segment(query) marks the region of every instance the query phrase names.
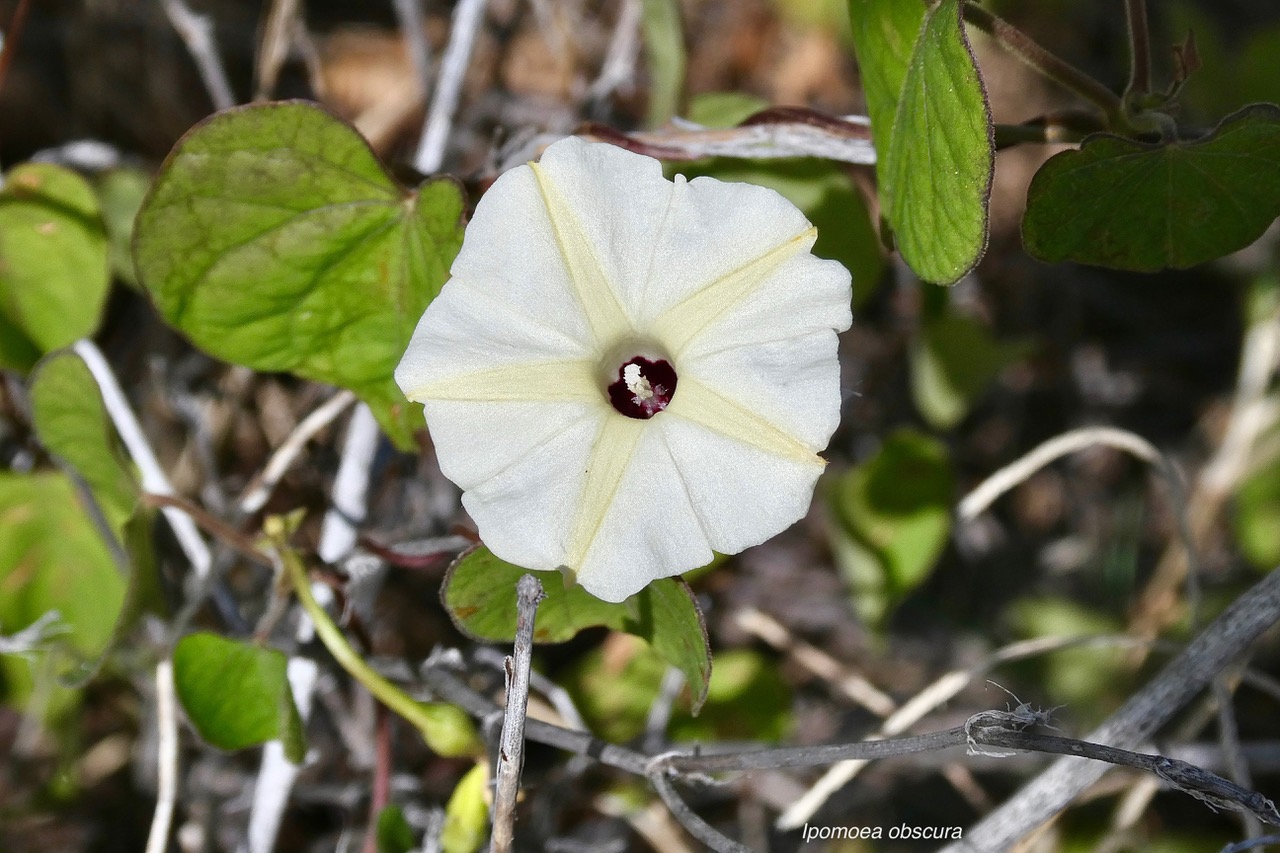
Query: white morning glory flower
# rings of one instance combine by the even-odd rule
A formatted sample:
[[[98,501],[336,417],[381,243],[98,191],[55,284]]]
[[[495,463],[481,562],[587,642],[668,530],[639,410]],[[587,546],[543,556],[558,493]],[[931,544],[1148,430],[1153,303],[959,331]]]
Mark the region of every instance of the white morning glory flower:
[[[505,172],[481,199],[443,290],[427,309],[394,376],[408,398],[422,403],[443,473],[464,491],[462,500],[489,549],[508,562],[534,570],[566,569],[591,595],[619,602],[652,582],[709,563],[715,550],[734,554],[785,529],[806,513],[824,461],[819,455],[838,423],[840,400],[836,333],[850,326],[850,275],[840,264],[810,255],[817,232],[798,209],[771,189],[704,178],[665,180],[658,161],[608,145],[567,138],[548,147],[539,162]]]

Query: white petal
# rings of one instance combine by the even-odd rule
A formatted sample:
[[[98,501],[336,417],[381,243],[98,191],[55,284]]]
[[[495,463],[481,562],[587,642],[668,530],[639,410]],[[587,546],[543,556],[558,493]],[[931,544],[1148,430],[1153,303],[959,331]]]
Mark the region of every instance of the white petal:
[[[589,334],[578,340],[543,321],[456,279],[451,279],[430,304],[418,324],[395,374],[395,379],[408,398],[421,402],[429,397],[432,384],[448,379],[491,370],[509,365],[576,360],[593,357]]]
[[[724,183],[703,176],[686,183],[682,177],[677,177],[671,205],[660,235],[653,248],[652,267],[646,286],[641,323],[660,335],[665,331],[657,326],[658,318],[665,312],[745,266],[778,252],[804,235],[808,243],[793,250],[804,251],[812,245],[813,227],[796,207],[773,190],[747,184]]]
[[[800,464],[822,466],[826,464],[817,454],[817,449],[763,416],[752,406],[740,403],[686,373],[684,379],[678,384],[676,392],[663,414],[686,420],[752,448]]]
[[[807,513],[817,479],[823,469],[821,462],[801,462],[759,449],[681,418],[665,419],[661,426],[673,459],[680,470],[691,504],[695,507],[710,545],[716,551],[732,554],[764,541],[788,527]],[[669,410],[653,420],[664,417]]]
[[[499,179],[481,201],[445,287],[421,320],[395,377],[410,398],[422,401],[443,472],[464,490],[463,501],[487,545],[501,558],[532,569],[572,568],[585,589],[604,600],[621,601],[656,580],[709,562],[713,549],[733,553],[765,540],[805,515],[824,462],[820,456],[839,415],[839,373],[834,332],[849,325],[849,279],[842,267],[810,257],[815,231],[796,208],[769,189],[707,180],[665,182],[658,162],[612,147],[568,139],[547,148],[540,164],[514,169]],[[680,377],[668,410],[645,422],[622,417],[608,405],[599,377],[603,351],[631,336],[649,338],[672,357]]]
[[[847,329],[851,323],[849,273],[839,263],[817,259],[807,254],[794,257],[770,274],[760,287],[702,331],[686,348],[679,362],[680,377],[695,377],[712,389],[760,415],[815,450],[823,450],[839,422],[840,380],[836,331]]]
[[[838,424],[840,412],[840,368],[837,359],[837,336],[829,328],[800,337],[729,349],[692,361],[682,360],[680,378],[675,397],[679,398],[688,381],[697,380],[718,394],[773,425],[815,453],[824,449]]]
[[[584,407],[575,413],[567,403],[560,412],[553,411],[556,407],[530,403],[478,404],[491,406],[481,419],[461,405],[428,403],[428,418],[444,470],[446,457],[451,460],[445,474],[459,483],[480,481],[466,488],[461,501],[475,522],[481,538],[497,557],[533,570],[554,570],[565,564],[568,539],[578,520],[590,451],[605,414],[597,407]],[[460,406],[453,412],[441,411],[451,405]]]
[[[582,565],[577,568],[577,580],[590,594],[607,601],[621,601],[639,591],[653,580],[678,574],[710,562],[714,555],[680,475],[667,447],[665,433],[660,427],[664,416],[659,415],[643,424],[643,431],[613,499],[598,528]]]
[[[772,270],[754,289],[705,328],[685,349],[685,357],[692,358],[732,347],[801,336],[823,329],[846,331],[852,323],[850,274],[844,266],[835,261],[819,259],[809,254],[798,254]]]
[[[647,286],[654,275],[665,277],[669,270],[654,267],[655,251],[672,203],[675,186],[664,177],[659,161],[611,145],[593,144],[571,137],[555,143],[544,152],[538,165],[566,208],[573,212],[599,263],[603,277],[634,328],[645,316],[645,305],[651,296]]]
[[[451,276],[469,289],[505,303],[516,313],[533,319],[575,341],[588,342],[592,338],[588,322],[570,276],[541,190],[532,168],[523,165],[501,175],[481,199],[467,229],[463,245],[451,269]]]
[[[474,489],[537,453],[559,435],[580,429],[593,430],[602,414],[601,407],[593,404],[525,401],[500,402],[450,401],[430,400],[424,407],[442,473],[462,490]],[[575,460],[566,458],[566,466],[582,468]],[[590,444],[581,453],[584,460]]]

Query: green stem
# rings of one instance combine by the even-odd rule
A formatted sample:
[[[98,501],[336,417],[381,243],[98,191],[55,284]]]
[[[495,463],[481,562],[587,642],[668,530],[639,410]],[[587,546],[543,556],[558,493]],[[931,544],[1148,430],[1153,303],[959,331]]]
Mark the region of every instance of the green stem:
[[[1099,116],[1092,112],[1062,112],[1043,115],[1038,119],[1014,125],[996,124],[994,128],[996,149],[1001,150],[1023,143],[1077,143],[1089,134],[1107,129]]]
[[[1013,25],[994,15],[970,0],[966,0],[964,7],[964,20],[997,40],[1014,55],[1046,77],[1072,91],[1097,106],[1106,116],[1110,126],[1125,126],[1121,98],[1091,76],[1045,49]]]
[[[1130,44],[1130,55],[1131,59],[1130,78],[1125,93],[1125,100],[1148,94],[1151,89],[1150,35],[1145,4],[1145,0],[1126,0],[1127,26]]]
[[[289,548],[277,542],[275,550],[289,576],[298,599],[313,622],[321,641],[340,666],[367,689],[376,698],[419,730],[425,740],[432,741],[436,722],[423,705],[407,695],[384,677],[371,668],[350,645],[344,636],[312,594],[306,570],[296,553]],[[268,519],[264,529],[268,536],[275,540],[277,533],[270,522],[277,519]]]

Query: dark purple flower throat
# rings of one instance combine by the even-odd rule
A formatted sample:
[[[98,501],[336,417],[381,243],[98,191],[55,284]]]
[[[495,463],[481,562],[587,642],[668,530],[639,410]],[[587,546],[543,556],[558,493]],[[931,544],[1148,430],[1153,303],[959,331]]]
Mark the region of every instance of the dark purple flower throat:
[[[661,359],[653,360],[637,355],[619,367],[617,380],[608,386],[608,394],[612,405],[620,413],[633,419],[649,419],[668,406],[676,390],[677,375],[670,363]]]

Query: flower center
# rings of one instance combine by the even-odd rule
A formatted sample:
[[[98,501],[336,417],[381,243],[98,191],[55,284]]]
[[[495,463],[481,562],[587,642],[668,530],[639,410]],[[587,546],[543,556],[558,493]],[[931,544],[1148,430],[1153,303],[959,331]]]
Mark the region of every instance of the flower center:
[[[616,410],[627,417],[638,419],[648,419],[667,407],[675,393],[677,382],[676,372],[668,361],[661,359],[651,359],[641,356],[635,356],[620,366],[617,375],[617,379],[608,386],[608,395],[611,403]]]

